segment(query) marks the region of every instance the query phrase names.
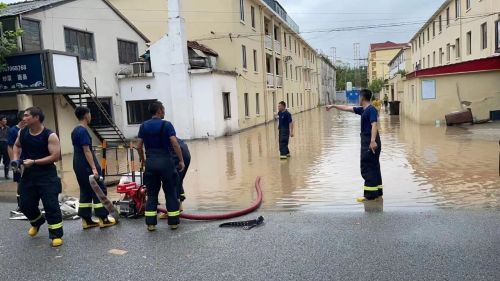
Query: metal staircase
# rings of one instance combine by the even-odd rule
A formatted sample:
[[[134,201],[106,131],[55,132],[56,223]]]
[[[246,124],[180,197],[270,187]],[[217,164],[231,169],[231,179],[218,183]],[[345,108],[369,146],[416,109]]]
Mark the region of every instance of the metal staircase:
[[[104,140],[111,144],[122,145],[126,145],[126,139],[121,131],[115,123],[103,104],[85,81],[83,80],[84,93],[80,94],[68,94],[64,96],[68,103],[74,108],[81,106],[85,106],[90,109],[94,122],[95,117],[99,117],[97,123],[91,122],[89,126],[102,143]]]

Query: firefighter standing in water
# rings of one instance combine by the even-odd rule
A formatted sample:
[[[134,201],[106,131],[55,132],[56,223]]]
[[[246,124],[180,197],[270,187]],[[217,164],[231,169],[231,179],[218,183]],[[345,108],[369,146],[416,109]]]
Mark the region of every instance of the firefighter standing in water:
[[[23,119],[24,113],[25,112],[21,111],[17,113],[17,119],[18,123],[17,125],[10,128],[8,134],[7,139],[8,151],[10,159],[13,159],[13,148],[17,138],[19,134],[19,131],[25,127],[25,125]],[[18,171],[14,171],[13,176],[13,181],[17,183],[18,183],[17,188],[17,200],[18,206],[14,213],[20,211],[19,202],[20,195],[19,194],[19,182],[21,177],[21,173]]]
[[[19,184],[21,212],[27,217],[32,226],[28,232],[29,236],[33,237],[38,234],[39,229],[47,219],[49,232],[49,237],[52,241],[52,246],[55,247],[62,245],[63,228],[62,217],[59,203],[58,196],[62,188],[60,179],[58,176],[55,164],[60,158],[60,142],[57,135],[43,126],[44,115],[41,109],[37,107],[29,107],[24,113],[24,121],[27,127],[20,131],[19,135],[15,143],[13,151],[13,161],[23,160],[24,170]],[[45,217],[40,211],[38,206],[41,199],[45,212]]]
[[[360,91],[360,106],[356,107],[344,105],[329,105],[325,108],[328,110],[335,108],[342,111],[352,112],[361,116],[361,160],[361,175],[365,181],[364,190],[364,196],[357,199],[360,202],[377,199],[383,195],[382,176],[381,178],[380,163],[381,143],[378,128],[378,111],[370,102],[372,98],[372,91],[364,89]]]
[[[102,172],[92,147],[92,139],[88,131],[88,126],[91,120],[90,110],[86,107],[79,106],[75,110],[75,115],[79,121],[79,125],[75,127],[71,134],[71,137],[74,150],[73,161],[73,167],[80,189],[80,195],[78,213],[82,220],[83,229],[87,229],[95,227],[105,228],[115,225],[116,221],[112,218],[108,218],[108,212],[100,201],[90,185],[89,176],[93,175],[97,178],[102,176]],[[97,181],[104,194],[107,194],[105,184],[101,181]],[[94,208],[94,213],[98,220],[97,222],[92,219],[92,208]]]
[[[279,128],[279,141],[280,159],[285,160],[291,156],[288,146],[290,137],[294,137],[294,126],[292,116],[286,108],[286,103],[282,100],[278,105],[278,113],[277,117],[279,121],[278,130]]]
[[[176,229],[180,221],[180,207],[178,190],[179,178],[178,172],[171,154],[175,153],[179,160],[178,168],[179,172],[183,172],[185,168],[184,160],[181,149],[177,140],[175,129],[170,122],[163,120],[165,113],[165,108],[161,102],[156,101],[150,104],[148,108],[152,118],[141,124],[138,135],[137,147],[140,159],[145,164],[144,183],[147,188],[147,198],[145,214],[147,227],[149,231],[155,231],[157,222],[157,214],[158,196],[161,186],[165,192],[168,214],[168,223],[172,229]],[[145,148],[145,156],[144,154],[143,145]]]

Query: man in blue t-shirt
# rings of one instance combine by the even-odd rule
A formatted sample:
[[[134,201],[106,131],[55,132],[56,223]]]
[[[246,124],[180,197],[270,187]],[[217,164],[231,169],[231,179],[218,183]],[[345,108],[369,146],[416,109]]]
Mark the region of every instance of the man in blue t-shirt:
[[[80,106],[75,109],[75,115],[80,122],[71,133],[71,137],[74,150],[73,159],[73,167],[80,189],[80,194],[78,214],[82,220],[82,225],[83,229],[87,229],[95,227],[106,228],[115,225],[116,221],[110,217],[108,219],[108,212],[100,201],[95,192],[93,191],[89,181],[89,176],[92,175],[97,178],[102,176],[101,168],[92,147],[92,138],[88,131],[91,120],[91,114],[89,108]],[[107,194],[106,187],[102,181],[97,181],[104,194]],[[94,209],[94,213],[98,220],[97,222],[92,219],[92,209]]]
[[[277,118],[279,121],[278,129],[279,131],[279,141],[280,159],[285,160],[291,156],[288,146],[289,142],[289,138],[294,136],[294,128],[292,116],[287,110],[285,101],[281,101],[278,105],[278,113]]]
[[[9,158],[12,159],[14,158],[13,153],[13,148],[19,134],[19,131],[25,127],[25,124],[23,120],[24,114],[23,110],[17,113],[17,119],[18,123],[17,125],[10,128],[8,132],[7,141]],[[13,178],[14,182],[18,183],[17,192],[17,200],[18,206],[16,210],[11,212],[11,213],[15,214],[20,211],[19,202],[19,182],[21,177],[21,173],[18,171],[14,171],[13,176]]]
[[[145,163],[144,182],[147,188],[147,199],[145,213],[147,227],[149,231],[155,231],[157,222],[157,215],[158,195],[161,188],[164,190],[167,203],[168,217],[168,223],[172,229],[176,229],[180,221],[180,206],[178,190],[179,180],[179,173],[183,172],[185,168],[184,158],[176,136],[176,132],[171,122],[163,120],[165,116],[165,108],[161,102],[155,101],[149,105],[148,109],[153,118],[141,124],[138,135],[137,148],[141,162]],[[179,161],[176,168],[173,155],[174,153]],[[144,154],[143,145],[145,148],[145,156]]]
[[[381,143],[378,128],[378,111],[370,102],[372,98],[372,92],[366,89],[360,90],[360,105],[362,106],[357,107],[342,105],[329,105],[325,108],[328,110],[335,108],[343,111],[352,112],[361,116],[361,175],[365,181],[364,192],[364,197],[357,198],[359,202],[377,199],[383,195],[382,176],[381,178],[380,163]]]

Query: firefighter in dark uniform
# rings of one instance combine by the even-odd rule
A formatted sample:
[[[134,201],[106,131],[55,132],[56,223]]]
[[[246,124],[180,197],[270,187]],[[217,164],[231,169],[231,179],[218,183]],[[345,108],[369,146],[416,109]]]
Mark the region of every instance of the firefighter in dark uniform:
[[[280,159],[285,160],[291,156],[288,146],[290,137],[294,137],[294,126],[292,116],[286,108],[286,103],[282,100],[278,105],[278,113],[277,117],[279,121],[278,127],[279,133],[279,141]]]
[[[325,108],[328,110],[335,108],[344,111],[352,112],[361,116],[361,156],[360,163],[362,176],[365,181],[364,190],[364,196],[357,199],[359,203],[368,200],[373,200],[383,196],[383,189],[381,172],[379,158],[380,160],[381,144],[378,128],[378,111],[370,102],[372,98],[372,91],[364,89],[360,91],[360,105],[362,106],[357,107],[342,105],[329,105]]]
[[[18,123],[17,125],[10,128],[8,133],[7,140],[8,150],[10,159],[13,159],[13,148],[17,138],[19,134],[19,131],[25,127],[24,120],[23,122],[24,111],[20,111],[17,115],[17,119]],[[17,190],[17,200],[18,206],[16,211],[15,209],[15,213],[20,211],[19,202],[20,195],[19,194],[19,182],[21,177],[21,173],[18,171],[14,171],[13,176],[13,181],[17,183],[18,183]]]
[[[163,120],[165,113],[165,109],[162,103],[156,101],[149,105],[148,110],[153,115],[151,119],[141,124],[138,135],[138,141],[137,146],[140,159],[145,164],[144,181],[147,188],[147,198],[145,214],[146,218],[146,223],[149,231],[155,231],[157,222],[157,215],[158,195],[161,188],[163,188],[166,199],[168,214],[168,223],[172,229],[176,229],[180,221],[180,207],[178,190],[179,178],[178,171],[183,172],[185,168],[184,160],[181,149],[177,140],[175,129],[170,122]],[[179,159],[178,167],[176,168],[172,154],[175,154]],[[145,157],[144,154],[143,145],[145,148]]]
[[[80,195],[78,213],[82,220],[83,229],[87,229],[99,226],[101,228],[103,228],[115,225],[116,221],[112,218],[108,218],[108,212],[100,201],[90,185],[89,176],[93,175],[97,178],[102,177],[102,172],[92,147],[92,139],[88,131],[88,126],[91,120],[90,110],[86,107],[79,107],[75,108],[75,115],[79,121],[79,125],[75,127],[71,134],[72,143],[74,148],[73,163],[73,167],[80,189]],[[97,181],[104,194],[107,194],[105,184],[101,181]],[[92,219],[92,208],[94,209],[94,213],[98,220],[97,222]]]
[[[49,237],[52,241],[52,246],[55,247],[62,245],[63,227],[62,217],[59,203],[58,196],[62,188],[60,178],[58,177],[56,167],[54,163],[58,161],[60,157],[60,143],[56,134],[43,126],[44,115],[41,109],[37,107],[29,107],[24,113],[24,121],[27,127],[21,130],[14,146],[13,161],[21,160],[24,168],[21,179],[19,184],[21,212],[28,218],[32,226],[28,232],[29,236],[36,236],[40,228],[47,220],[48,224]],[[45,217],[40,211],[38,206],[41,199],[45,213]]]
[[[179,208],[181,212],[183,211],[182,206],[182,202],[185,201],[186,197],[183,185],[183,182],[190,164],[191,157],[189,149],[187,144],[181,139],[177,138],[177,140],[181,149],[185,165],[185,167],[183,171],[179,172],[178,191],[178,199],[180,202],[180,206]],[[175,152],[173,155],[175,167],[179,165],[179,159],[176,155]],[[167,219],[168,215],[163,213],[159,215],[160,219]]]

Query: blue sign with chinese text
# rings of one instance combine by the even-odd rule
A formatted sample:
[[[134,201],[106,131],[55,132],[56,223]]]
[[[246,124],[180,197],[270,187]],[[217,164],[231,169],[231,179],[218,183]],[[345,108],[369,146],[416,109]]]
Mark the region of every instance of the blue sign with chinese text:
[[[44,64],[42,60],[42,54],[39,53],[35,54],[24,54],[8,57],[6,59],[7,68],[0,72],[0,93],[5,92],[33,90],[42,90],[46,88],[44,77],[45,71]]]

